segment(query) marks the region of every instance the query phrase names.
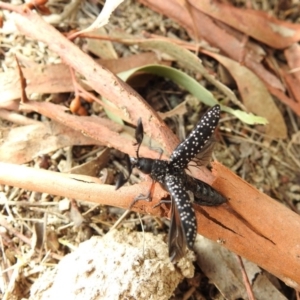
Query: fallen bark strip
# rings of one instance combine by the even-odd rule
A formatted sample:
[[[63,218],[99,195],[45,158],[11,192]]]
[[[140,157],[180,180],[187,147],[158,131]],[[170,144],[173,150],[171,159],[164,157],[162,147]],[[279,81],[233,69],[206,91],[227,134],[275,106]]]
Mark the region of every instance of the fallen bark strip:
[[[218,163],[214,163],[215,171],[222,175],[218,177],[213,186],[230,198],[228,203],[217,207],[203,207],[195,206],[198,225],[198,233],[214,241],[222,240],[223,246],[244,257],[256,263],[294,288],[300,290],[300,244],[299,240],[300,224],[299,216],[279,203],[260,192]],[[115,191],[114,186],[99,184],[99,179],[71,174],[63,174],[50,171],[34,169],[28,167],[5,163],[0,163],[0,184],[9,185],[40,192],[44,192],[70,198],[119,207],[127,209],[136,195],[147,191],[150,183],[146,182],[137,185],[127,186]],[[154,205],[168,194],[158,184],[155,189],[154,197],[152,202],[141,201],[135,204],[132,210],[161,217],[168,215],[168,210],[163,206],[153,209]]]

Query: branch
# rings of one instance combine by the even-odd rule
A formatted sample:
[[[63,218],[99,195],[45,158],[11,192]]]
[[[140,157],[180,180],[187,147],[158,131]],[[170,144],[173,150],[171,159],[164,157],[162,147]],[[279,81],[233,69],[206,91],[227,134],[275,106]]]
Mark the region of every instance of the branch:
[[[212,240],[223,240],[223,246],[240,255],[256,263],[295,288],[299,290],[300,275],[298,271],[300,267],[299,257],[299,241],[295,238],[300,230],[300,221],[299,216],[282,205],[260,192],[218,163],[214,163],[215,168],[214,172],[221,174],[215,182],[214,186],[230,199],[228,204],[217,207],[202,207],[195,205],[198,228],[198,233]],[[99,180],[88,176],[82,176],[71,174],[64,174],[5,163],[0,163],[0,184],[15,186],[40,192],[44,192],[70,198],[74,198],[100,204],[115,206],[127,209],[138,194],[147,192],[150,182],[123,187],[116,192],[113,186],[99,184]],[[154,205],[167,196],[167,192],[156,184],[152,202],[140,201],[134,205],[133,210],[143,213],[161,217],[169,214],[163,207],[153,209]]]

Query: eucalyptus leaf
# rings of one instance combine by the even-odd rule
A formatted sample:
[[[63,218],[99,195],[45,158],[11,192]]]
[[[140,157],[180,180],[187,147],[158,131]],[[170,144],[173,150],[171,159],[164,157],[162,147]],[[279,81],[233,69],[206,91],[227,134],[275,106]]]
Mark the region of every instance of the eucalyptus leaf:
[[[146,66],[133,69],[123,72],[118,75],[122,80],[127,81],[130,77],[139,72],[143,72],[148,73],[167,78],[171,80],[188,91],[198,99],[202,102],[209,106],[213,106],[220,103],[214,98],[212,93],[205,88],[193,78],[185,73],[174,68],[160,65],[146,65]],[[258,124],[265,125],[269,122],[265,118],[261,117],[239,110],[235,110],[231,108],[221,104],[221,109],[233,115],[243,122],[247,124],[251,125]]]

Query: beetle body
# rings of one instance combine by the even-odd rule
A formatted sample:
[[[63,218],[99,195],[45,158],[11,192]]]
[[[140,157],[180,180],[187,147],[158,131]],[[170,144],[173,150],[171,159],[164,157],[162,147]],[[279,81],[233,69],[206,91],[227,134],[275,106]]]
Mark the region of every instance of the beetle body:
[[[226,198],[209,185],[201,181],[186,174],[185,170],[190,162],[193,161],[198,165],[207,165],[213,149],[213,135],[219,119],[220,113],[220,106],[216,105],[207,112],[200,120],[197,125],[187,138],[181,143],[177,147],[173,152],[169,161],[158,159],[145,158],[139,156],[139,148],[143,139],[143,127],[141,119],[138,123],[135,135],[137,142],[137,158],[130,158],[131,167],[129,172],[135,167],[152,178],[154,182],[158,182],[171,194],[171,221],[168,240],[169,256],[172,262],[176,262],[184,255],[186,246],[192,250],[197,233],[197,226],[194,209],[187,191],[191,191],[194,195],[194,203],[200,205],[215,206],[225,202]],[[151,195],[137,197],[135,201],[143,199],[151,199]],[[127,181],[122,178],[117,185],[117,189]]]

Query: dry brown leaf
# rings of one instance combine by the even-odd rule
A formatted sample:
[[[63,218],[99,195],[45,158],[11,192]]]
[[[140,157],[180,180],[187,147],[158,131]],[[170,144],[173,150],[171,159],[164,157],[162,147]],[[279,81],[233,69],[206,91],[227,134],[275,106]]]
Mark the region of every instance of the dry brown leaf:
[[[246,34],[274,48],[279,49],[285,48],[300,40],[300,24],[294,24],[284,21],[275,18],[262,11],[247,9],[241,9],[228,4],[209,0],[203,0],[201,1],[197,1],[191,2],[191,5],[208,15],[233,27]]]
[[[117,59],[118,57],[116,50],[115,50],[111,41],[102,40],[98,39],[88,39],[87,42],[87,50],[88,50],[92,53],[103,59]],[[93,31],[94,34],[106,34],[106,29],[102,27],[98,28]]]
[[[26,90],[27,94],[36,93],[60,93],[73,91],[74,89],[71,79],[69,68],[65,65],[61,64],[44,67],[36,68],[23,68],[22,71],[27,81],[27,86]],[[4,73],[0,74],[0,102],[5,102],[11,100],[17,99],[21,97],[21,87],[19,82],[20,80],[17,69],[14,71],[8,71]]]
[[[102,65],[107,68],[111,71],[116,74],[135,68],[141,67],[148,64],[159,64],[162,62],[161,61],[155,53],[151,52],[143,52],[145,53],[140,53],[133,55],[116,59],[96,60]],[[166,62],[163,63],[166,64]]]
[[[298,103],[289,97],[284,93],[277,89],[267,84],[266,84],[268,88],[269,91],[275,96],[283,103],[288,106],[299,116],[300,116],[300,108],[299,103]]]
[[[100,152],[95,159],[90,160],[78,166],[72,168],[69,172],[69,173],[74,174],[79,174],[97,177],[99,177],[99,171],[106,166],[110,158],[110,149],[106,148]]]
[[[68,66],[64,64],[57,64],[39,67],[22,68],[22,71],[27,81],[27,86],[26,91],[29,96],[31,93],[50,94],[72,92],[74,91],[71,75]],[[155,53],[148,52],[137,54],[127,57],[117,59],[95,60],[116,74],[134,68],[143,66],[147,64],[160,63],[160,61]],[[12,100],[17,99],[21,97],[21,89],[19,76],[17,70],[10,70],[0,74],[0,104]],[[77,79],[88,91],[90,88],[78,79]]]
[[[78,145],[91,145],[96,144],[96,141],[81,134],[69,127],[55,122],[41,122],[43,123],[18,127],[10,129],[3,137],[3,140],[0,146],[0,161],[21,164],[28,162],[40,155],[48,153],[67,146]]]
[[[197,254],[197,261],[201,269],[208,278],[211,283],[214,283],[221,293],[226,299],[247,299],[247,295],[244,283],[242,279],[242,275],[241,270],[233,253],[222,247],[222,240],[217,243],[207,239],[205,237],[198,235],[195,243],[195,247]],[[249,261],[243,260],[248,277],[253,289],[256,299],[269,299],[284,300],[286,299],[271,282],[263,271],[257,266]]]
[[[257,55],[253,55],[252,51],[246,51],[244,43],[225,31],[225,30],[216,24],[213,19],[208,16],[197,9],[193,9],[193,14],[196,21],[199,36],[204,39],[212,45],[218,48],[232,59],[239,62],[241,61],[260,78],[274,88],[285,92],[285,88],[278,78],[268,71],[261,63],[257,61]],[[193,23],[190,19],[189,16],[175,0],[155,1],[157,0],[141,0],[139,1],[148,6],[152,9],[164,14],[178,22],[193,35]]]
[[[239,89],[244,104],[251,113],[264,117],[268,120],[269,124],[265,126],[266,134],[271,138],[287,138],[287,130],[284,119],[281,114],[264,84],[258,77],[245,67],[230,59],[218,54],[205,51],[206,54],[214,58],[227,68],[227,69],[235,80]]]

